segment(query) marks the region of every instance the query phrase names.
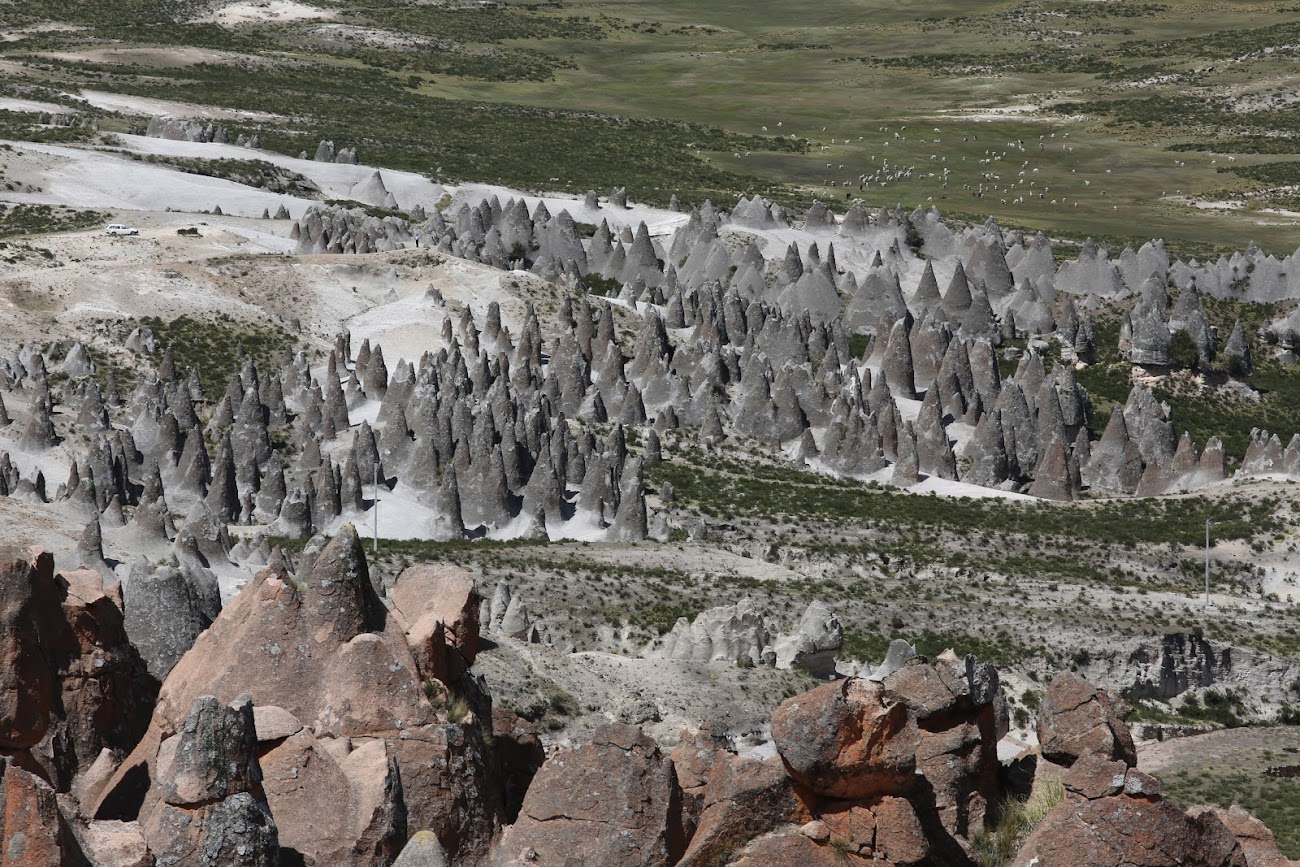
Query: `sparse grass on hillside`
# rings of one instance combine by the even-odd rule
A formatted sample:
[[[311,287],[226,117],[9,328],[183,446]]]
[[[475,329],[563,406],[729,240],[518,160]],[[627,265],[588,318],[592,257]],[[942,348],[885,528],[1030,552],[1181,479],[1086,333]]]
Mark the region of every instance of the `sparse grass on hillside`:
[[[91,142],[99,138],[99,133],[88,127],[71,127],[43,125],[39,124],[40,115],[36,113],[0,111],[0,139],[7,139],[43,143],[66,144]]]
[[[988,637],[955,631],[938,631],[927,629],[910,630],[904,627],[896,634],[884,632],[866,632],[856,629],[845,630],[841,658],[876,664],[883,660],[893,639],[902,639],[913,645],[921,656],[932,659],[951,648],[959,657],[972,654],[982,661],[1001,666],[1016,663],[1035,656],[1044,656],[1047,652],[1044,648],[1026,645],[1004,632]]]
[[[173,167],[184,173],[219,178],[274,193],[287,194],[302,198],[317,198],[321,192],[315,183],[303,175],[259,159],[238,160],[234,159],[204,159],[177,157],[121,151],[122,154],[134,160]]]
[[[280,352],[296,347],[295,339],[279,327],[256,326],[222,315],[209,319],[201,319],[185,316],[169,321],[156,317],[146,317],[137,321],[127,321],[118,326],[123,338],[138,324],[151,328],[157,340],[159,356],[167,347],[171,347],[179,376],[186,374],[191,366],[198,369],[206,398],[217,400],[223,395],[230,377],[240,371],[245,356],[252,358],[261,369],[278,365]],[[135,381],[135,369],[115,367],[120,384],[128,385]]]
[[[679,501],[687,501],[705,513],[725,518],[737,515],[808,517],[831,522],[887,520],[892,526],[926,526],[957,531],[994,530],[1002,534],[1103,541],[1114,546],[1144,543],[1195,545],[1205,518],[1214,519],[1220,540],[1248,539],[1278,527],[1271,501],[1239,502],[1199,497],[1110,501],[1082,509],[1038,502],[1027,504],[1000,500],[920,496],[886,488],[771,465],[695,457],[690,460],[676,459],[652,467],[648,476],[658,485],[671,481]]]
[[[110,75],[112,88],[137,95],[237,108],[254,107],[277,114],[300,117],[304,106],[313,106],[313,117],[302,119],[291,133],[280,127],[241,127],[239,132],[259,132],[264,147],[288,155],[314,149],[319,139],[331,139],[341,146],[357,146],[366,163],[427,173],[444,178],[498,182],[526,189],[566,190],[576,193],[626,186],[632,199],[663,205],[677,192],[685,202],[701,202],[708,197],[729,202],[738,190],[754,187],[775,195],[778,187],[713,166],[698,155],[705,151],[753,149],[799,153],[807,142],[771,136],[741,135],[704,125],[627,118],[583,112],[553,111],[440,99],[423,95],[381,71],[352,68],[345,77],[338,66],[312,63],[276,65],[253,76],[233,66],[199,64],[187,69],[185,82],[167,81],[150,68],[43,61],[53,70]]]

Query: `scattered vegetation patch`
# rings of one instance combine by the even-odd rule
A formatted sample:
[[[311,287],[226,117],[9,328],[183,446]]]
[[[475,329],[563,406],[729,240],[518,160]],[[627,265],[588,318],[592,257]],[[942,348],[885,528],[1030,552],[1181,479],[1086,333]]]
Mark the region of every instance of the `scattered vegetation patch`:
[[[169,166],[185,173],[217,178],[279,194],[285,194],[303,198],[319,198],[320,191],[316,184],[305,176],[263,160],[207,159],[178,157],[121,151],[134,160],[153,164]]]
[[[1003,534],[1097,541],[1117,545],[1144,543],[1196,545],[1207,517],[1214,520],[1219,539],[1246,539],[1275,531],[1279,526],[1271,500],[1244,503],[1199,497],[1172,499],[1114,500],[1083,509],[1038,502],[1024,503],[1001,500],[922,496],[849,480],[835,479],[788,468],[696,456],[696,461],[668,460],[649,470],[654,483],[672,482],[678,500],[688,500],[707,514],[728,518],[738,514],[814,518],[834,522],[871,521],[886,518],[895,526],[927,526],[959,531],[995,530]]]
[[[110,219],[111,215],[91,210],[70,209],[58,206],[21,204],[11,205],[0,204],[0,238],[84,230],[101,224]]]
[[[122,338],[138,325],[150,327],[156,337],[160,353],[170,346],[178,372],[181,376],[192,367],[197,369],[206,396],[214,400],[222,395],[231,376],[239,372],[246,357],[254,360],[260,368],[270,369],[279,366],[281,353],[295,348],[296,340],[287,332],[276,326],[267,327],[241,322],[225,314],[218,314],[209,320],[185,316],[169,321],[156,317],[149,317],[120,324]],[[135,378],[132,370],[117,369],[119,381],[132,382]]]
[[[83,126],[54,126],[40,123],[40,115],[36,113],[22,112],[0,111],[0,138],[39,143],[67,144],[92,142],[99,138],[99,132],[91,127]]]

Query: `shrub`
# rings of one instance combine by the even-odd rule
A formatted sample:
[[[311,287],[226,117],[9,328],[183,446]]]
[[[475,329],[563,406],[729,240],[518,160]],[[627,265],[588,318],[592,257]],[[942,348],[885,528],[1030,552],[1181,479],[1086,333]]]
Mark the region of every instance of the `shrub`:
[[[1199,364],[1199,353],[1195,343],[1185,331],[1179,330],[1173,334],[1169,352],[1169,359],[1172,366],[1188,369],[1196,369]]]

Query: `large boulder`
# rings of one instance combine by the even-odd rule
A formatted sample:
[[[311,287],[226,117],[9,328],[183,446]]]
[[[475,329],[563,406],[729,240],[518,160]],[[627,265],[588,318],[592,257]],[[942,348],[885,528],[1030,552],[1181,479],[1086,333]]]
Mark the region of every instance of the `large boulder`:
[[[1122,761],[1130,767],[1137,764],[1135,747],[1128,727],[1116,708],[1116,703],[1106,691],[1095,687],[1073,672],[1066,671],[1057,674],[1049,684],[1038,712],[1038,736],[1043,756],[1054,763],[1070,766],[1081,756],[1091,754]]]
[[[616,723],[599,728],[588,745],[554,754],[543,766],[527,792],[518,821],[507,830],[497,848],[497,865],[549,864],[608,865],[612,867],[666,867],[677,862],[685,848],[680,821],[680,795],[670,761],[660,753],[654,742],[634,727]]]
[[[801,785],[818,796],[842,799],[863,799],[878,795],[907,794],[915,783],[916,755],[920,740],[915,718],[907,706],[878,683],[856,677],[825,684],[783,702],[774,714],[771,725],[773,741],[790,775]]]
[[[405,807],[397,764],[384,740],[368,740],[344,756],[327,741],[319,740],[304,729],[266,750],[261,759],[263,783],[273,815],[281,828],[280,841],[285,850],[296,852],[310,863],[358,867],[387,864],[397,855],[407,834]]]
[[[919,739],[916,756],[917,772],[925,777],[927,792],[927,817],[931,807],[946,834],[967,839],[984,828],[987,814],[995,808],[1000,795],[999,764],[996,745],[1007,728],[1007,712],[996,669],[969,656],[961,660],[949,651],[936,659],[933,665],[906,665],[883,680],[888,695],[906,703],[916,717]]]
[[[1248,867],[1296,867],[1300,862],[1286,858],[1280,851],[1274,833],[1260,821],[1241,807],[1234,805],[1229,808],[1199,806],[1190,808],[1187,814],[1196,819],[1207,813],[1212,814],[1235,836],[1242,848]]]
[[[470,573],[457,567],[438,564],[419,564],[403,570],[398,576],[390,593],[395,608],[405,620],[408,642],[420,674],[450,684],[458,680],[475,660],[480,634],[479,614],[480,600]]]
[[[796,797],[792,780],[779,759],[758,760],[720,751],[713,759],[708,783],[703,795],[702,810],[688,849],[680,863],[680,867],[704,867],[722,862],[738,841],[749,840],[789,823],[801,823],[811,818],[807,809]]]
[[[160,681],[165,678],[175,664],[193,644],[198,635],[216,619],[221,609],[220,591],[216,579],[209,570],[182,569],[166,564],[154,567],[142,556],[132,564],[130,578],[124,583],[125,624],[132,641],[144,658],[151,674]]]

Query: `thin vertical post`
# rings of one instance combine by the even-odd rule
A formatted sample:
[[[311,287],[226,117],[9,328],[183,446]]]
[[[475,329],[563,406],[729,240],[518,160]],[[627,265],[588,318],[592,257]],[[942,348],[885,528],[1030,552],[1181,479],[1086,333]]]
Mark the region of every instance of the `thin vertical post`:
[[[377,556],[378,550],[378,504],[379,498],[378,475],[379,464],[377,460],[373,465],[372,480],[374,493],[373,516],[373,554]]]
[[[1211,520],[1206,518],[1205,527],[1206,531],[1205,542],[1205,603],[1204,607],[1205,613],[1205,617],[1208,618],[1208,611],[1210,603],[1210,530]]]

